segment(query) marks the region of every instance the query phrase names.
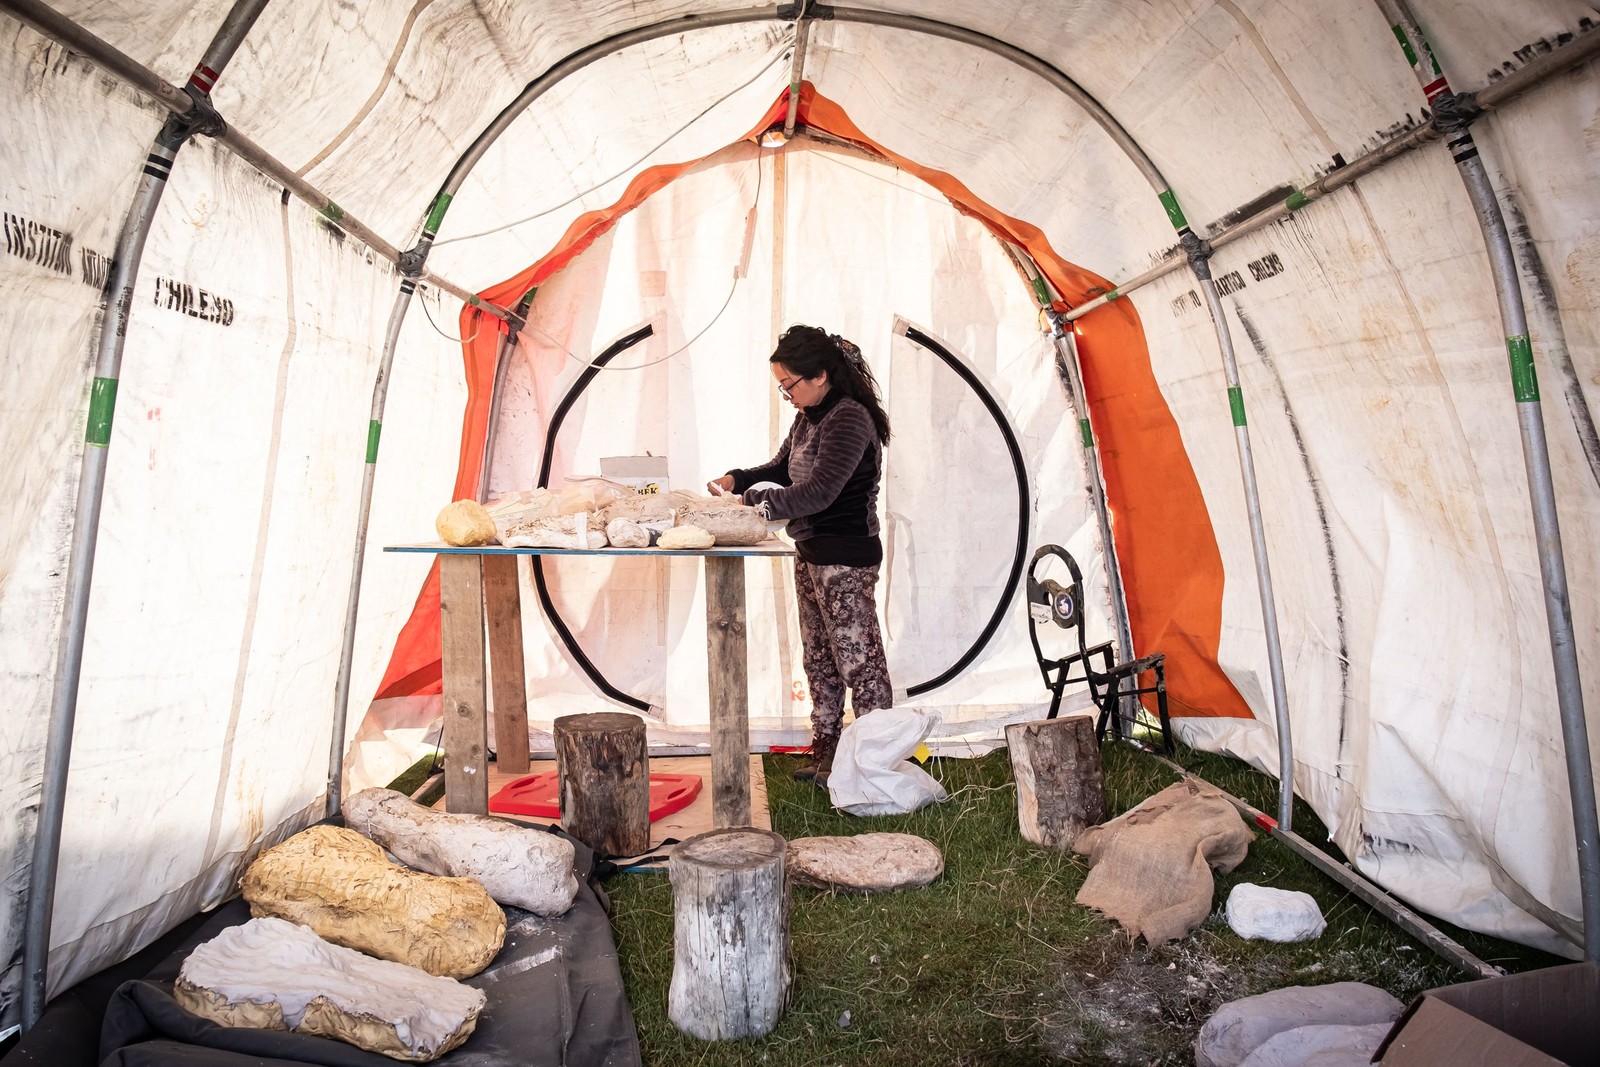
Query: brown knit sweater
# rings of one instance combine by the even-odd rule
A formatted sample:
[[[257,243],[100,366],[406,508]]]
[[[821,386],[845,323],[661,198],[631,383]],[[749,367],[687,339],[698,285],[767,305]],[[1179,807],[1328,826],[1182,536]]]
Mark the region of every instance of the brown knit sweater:
[[[775,457],[762,466],[733,470],[734,490],[772,519],[788,519],[787,530],[801,559],[820,565],[872,566],[883,560],[876,504],[882,472],[882,450],[870,412],[860,403],[833,389],[818,403],[801,411],[793,421],[788,435]],[[777,482],[783,488],[750,490],[750,486],[763,481]]]

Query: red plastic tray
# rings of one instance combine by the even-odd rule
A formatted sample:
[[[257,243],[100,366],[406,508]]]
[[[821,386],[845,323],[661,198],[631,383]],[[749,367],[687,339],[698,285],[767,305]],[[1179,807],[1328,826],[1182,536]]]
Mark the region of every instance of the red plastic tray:
[[[559,777],[557,771],[548,771],[519,778],[507,784],[489,798],[490,811],[544,818],[559,818]],[[649,820],[654,821],[687,807],[701,792],[702,780],[699,775],[653,774],[649,778]]]

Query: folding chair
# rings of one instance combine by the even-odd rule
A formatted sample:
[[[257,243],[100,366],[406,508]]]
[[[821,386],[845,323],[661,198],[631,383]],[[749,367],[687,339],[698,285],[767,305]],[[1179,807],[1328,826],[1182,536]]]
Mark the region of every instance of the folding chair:
[[[1162,751],[1172,753],[1164,670],[1164,654],[1158,653],[1119,663],[1111,640],[1088,646],[1084,619],[1083,581],[1079,565],[1061,546],[1050,544],[1038,548],[1031,561],[1026,582],[1030,639],[1045,684],[1053,696],[1047,718],[1057,717],[1066,685],[1075,681],[1086,682],[1099,714],[1096,725],[1096,738],[1103,740],[1109,725],[1118,738],[1128,738],[1136,725],[1143,725],[1159,734]],[[1037,627],[1049,623],[1076,631],[1078,650],[1058,659],[1047,658],[1042,651]],[[1066,587],[1051,579],[1039,580],[1035,574],[1042,560],[1052,555],[1064,562],[1073,581]],[[1141,696],[1155,694],[1158,712],[1157,722],[1150,723]],[[1154,673],[1152,685],[1139,685],[1141,675]],[[1130,716],[1122,711],[1124,703],[1136,709]]]

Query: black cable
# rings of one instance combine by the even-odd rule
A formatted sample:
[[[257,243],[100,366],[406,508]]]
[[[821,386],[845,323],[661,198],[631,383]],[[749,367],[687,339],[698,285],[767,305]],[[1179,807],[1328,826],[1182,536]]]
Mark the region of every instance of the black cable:
[[[910,687],[906,690],[907,696],[916,696],[944,685],[970,665],[991,639],[1015,593],[1023,570],[1029,529],[1030,495],[1028,481],[1020,446],[1004,414],[992,395],[974,373],[939,342],[909,325],[905,332],[906,338],[939,356],[978,396],[995,422],[1004,440],[1013,465],[1018,491],[1018,526],[1015,553],[1004,591],[990,619],[979,637],[953,665],[931,680]]]
[[[536,484],[547,488],[558,434],[565,418],[589,384],[610,361],[653,334],[653,325],[648,325],[616,341],[590,363],[572,385],[554,410],[547,432]],[[623,692],[610,683],[584,653],[551,601],[540,554],[530,558],[538,598],[546,617],[577,664],[602,693],[614,700],[647,713],[651,710],[649,704]]]

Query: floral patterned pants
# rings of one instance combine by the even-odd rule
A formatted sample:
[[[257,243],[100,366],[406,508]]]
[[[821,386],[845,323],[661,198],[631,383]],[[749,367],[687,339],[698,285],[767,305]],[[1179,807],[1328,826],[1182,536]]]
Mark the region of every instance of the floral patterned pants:
[[[813,739],[837,738],[841,731],[846,686],[852,691],[856,715],[893,705],[893,696],[876,609],[874,592],[880,567],[826,566],[795,560],[795,582],[805,670],[811,691]]]

